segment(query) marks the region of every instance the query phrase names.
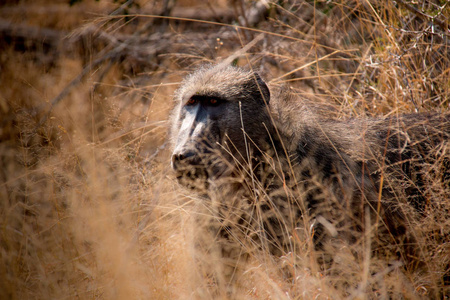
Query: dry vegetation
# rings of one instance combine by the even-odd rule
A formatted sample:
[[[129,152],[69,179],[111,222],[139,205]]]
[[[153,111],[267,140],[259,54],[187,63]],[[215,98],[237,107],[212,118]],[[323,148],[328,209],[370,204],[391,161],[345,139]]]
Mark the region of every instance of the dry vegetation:
[[[0,299],[166,299],[211,298],[200,291],[208,283],[196,266],[194,240],[197,229],[192,223],[197,211],[195,197],[177,186],[169,170],[170,149],[166,141],[167,121],[173,92],[186,72],[205,62],[216,62],[241,49],[261,33],[264,37],[235,62],[239,65],[251,65],[267,79],[291,85],[301,96],[331,106],[335,118],[376,116],[411,112],[448,111],[450,96],[450,6],[446,0],[397,1],[363,0],[300,1],[189,0],[169,1],[79,1],[70,6],[68,1],[10,1],[0,5]],[[299,254],[302,268],[296,268],[294,281],[286,282],[278,272],[281,263],[290,264],[290,258],[278,261],[266,256],[253,258],[243,277],[240,298],[256,299],[401,298],[449,298],[449,273],[444,274],[450,263],[450,189],[448,183],[431,178],[426,187],[427,207],[422,218],[412,225],[419,238],[417,246],[426,254],[426,273],[409,272],[395,262],[378,274],[365,271],[363,262],[347,260],[344,264],[360,266],[361,272],[348,274],[351,286],[343,291],[332,275],[317,271],[310,253]]]

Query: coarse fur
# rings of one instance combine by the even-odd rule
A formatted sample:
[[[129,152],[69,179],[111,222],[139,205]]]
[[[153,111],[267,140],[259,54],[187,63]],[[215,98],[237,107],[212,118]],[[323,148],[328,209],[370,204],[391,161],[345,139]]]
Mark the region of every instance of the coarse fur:
[[[172,165],[181,184],[198,193],[208,217],[201,220],[216,239],[215,246],[208,245],[208,251],[216,251],[229,265],[214,274],[214,280],[228,282],[238,271],[236,267],[249,252],[268,251],[276,257],[298,252],[303,244],[317,252],[321,267],[338,273],[335,257],[342,249],[349,248],[354,256],[363,256],[363,249],[370,249],[370,256],[382,257],[387,261],[399,261],[407,268],[419,268],[421,255],[415,247],[415,237],[407,225],[422,216],[427,208],[426,195],[422,188],[430,169],[438,160],[443,170],[441,180],[448,184],[448,157],[443,157],[450,133],[449,116],[437,114],[431,115],[415,114],[374,119],[335,120],[327,117],[319,107],[301,99],[284,87],[266,85],[257,73],[235,67],[218,65],[202,67],[185,79],[175,94],[176,107],[172,114],[171,138],[173,146]]]

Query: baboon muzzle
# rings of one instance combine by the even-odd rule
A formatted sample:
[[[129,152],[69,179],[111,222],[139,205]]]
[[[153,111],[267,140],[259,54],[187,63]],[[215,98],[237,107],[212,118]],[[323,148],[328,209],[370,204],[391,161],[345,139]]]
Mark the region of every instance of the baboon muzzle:
[[[201,154],[194,150],[186,150],[184,151],[177,151],[172,154],[171,164],[173,169],[176,173],[176,177],[179,183],[189,188],[198,190],[199,189],[207,189],[207,178],[209,177],[208,170],[208,166],[202,161]]]
[[[188,150],[187,151],[177,152],[173,152],[171,162],[172,168],[176,171],[181,169],[184,168],[182,167],[200,165],[201,161],[198,155],[193,151]]]

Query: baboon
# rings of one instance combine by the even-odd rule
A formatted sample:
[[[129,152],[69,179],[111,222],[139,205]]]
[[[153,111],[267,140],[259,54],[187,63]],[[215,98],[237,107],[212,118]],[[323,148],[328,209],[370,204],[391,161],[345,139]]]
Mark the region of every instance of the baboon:
[[[232,66],[215,65],[202,67],[185,79],[175,94],[176,106],[172,114],[171,136],[173,147],[172,166],[181,184],[201,196],[210,217],[207,226],[218,238],[217,243],[221,255],[234,267],[245,252],[265,250],[277,257],[296,252],[297,240],[311,241],[312,247],[320,253],[319,262],[322,267],[333,265],[333,256],[348,245],[356,249],[370,243],[371,255],[402,261],[405,266],[417,265],[420,260],[414,248],[414,233],[407,228],[412,218],[420,218],[427,208],[426,192],[422,186],[437,173],[443,185],[448,185],[448,140],[450,133],[450,115],[434,114],[414,114],[374,119],[337,120],[329,117],[320,107],[298,97],[286,87],[268,86],[257,73]],[[237,271],[232,268],[228,273],[233,274]]]

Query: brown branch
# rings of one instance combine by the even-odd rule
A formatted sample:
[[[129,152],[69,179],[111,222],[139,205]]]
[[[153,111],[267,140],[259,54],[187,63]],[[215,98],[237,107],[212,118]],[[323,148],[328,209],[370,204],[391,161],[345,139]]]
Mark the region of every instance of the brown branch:
[[[55,106],[71,92],[74,87],[81,83],[85,76],[89,74],[91,70],[97,67],[105,61],[109,59],[114,58],[121,49],[114,49],[109,52],[85,66],[78,76],[73,79],[50,103],[50,106],[44,116],[40,120],[36,128],[36,129],[42,126],[48,118],[52,109]],[[39,109],[35,110],[36,115],[37,114],[44,109]]]
[[[43,44],[53,48],[57,47],[60,41],[63,36],[67,35],[67,32],[64,32],[47,28],[44,28],[22,24],[16,24],[4,19],[0,19],[0,39],[5,40],[15,41],[20,40],[30,41],[36,43]]]
[[[426,21],[430,20],[438,25],[445,32],[446,32],[450,31],[450,28],[448,24],[448,20],[444,21],[440,20],[439,18],[430,16],[424,13],[413,6],[401,0],[395,0],[395,1],[408,10]]]

